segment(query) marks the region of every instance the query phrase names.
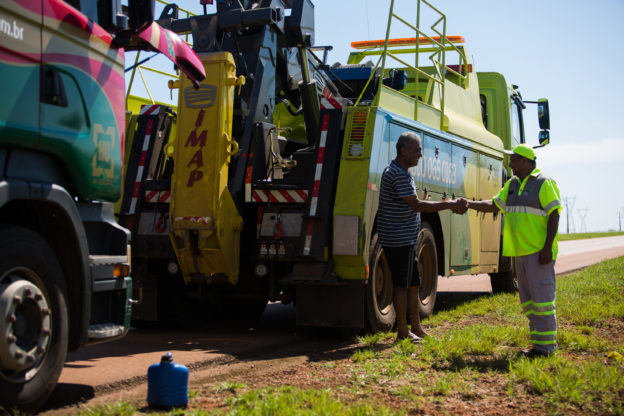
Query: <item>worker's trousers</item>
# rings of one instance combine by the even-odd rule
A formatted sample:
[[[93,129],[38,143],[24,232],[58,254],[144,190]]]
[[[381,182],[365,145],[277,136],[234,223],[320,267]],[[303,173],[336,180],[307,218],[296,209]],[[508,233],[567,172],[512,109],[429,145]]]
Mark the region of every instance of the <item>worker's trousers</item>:
[[[534,348],[547,352],[553,352],[557,349],[556,337],[555,292],[556,292],[555,265],[554,261],[548,264],[539,264],[539,252],[525,256],[515,257],[515,262],[520,300],[523,311],[528,316],[531,340]]]

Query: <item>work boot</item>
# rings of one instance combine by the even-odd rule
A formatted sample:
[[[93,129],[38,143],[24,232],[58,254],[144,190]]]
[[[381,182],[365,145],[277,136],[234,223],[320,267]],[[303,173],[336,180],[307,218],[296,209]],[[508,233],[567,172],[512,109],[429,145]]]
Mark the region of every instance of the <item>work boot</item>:
[[[553,351],[540,350],[535,348],[530,348],[532,349],[528,349],[522,350],[522,355],[527,358],[529,359],[533,359],[543,357],[548,357],[554,355],[555,352]]]

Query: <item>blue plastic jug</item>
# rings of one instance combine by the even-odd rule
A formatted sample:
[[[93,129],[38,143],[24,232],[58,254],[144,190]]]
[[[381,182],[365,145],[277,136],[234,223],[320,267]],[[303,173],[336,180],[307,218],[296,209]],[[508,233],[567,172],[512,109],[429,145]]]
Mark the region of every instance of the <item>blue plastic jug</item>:
[[[147,401],[149,406],[159,408],[185,407],[188,402],[188,380],[189,372],[187,367],[173,362],[172,354],[169,351],[166,355],[162,356],[160,363],[151,365],[148,370],[148,388]]]

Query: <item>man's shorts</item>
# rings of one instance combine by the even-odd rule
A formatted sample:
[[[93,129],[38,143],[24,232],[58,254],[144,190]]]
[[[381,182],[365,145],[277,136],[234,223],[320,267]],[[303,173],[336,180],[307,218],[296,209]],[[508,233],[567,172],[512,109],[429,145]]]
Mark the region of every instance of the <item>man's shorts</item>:
[[[418,272],[416,250],[415,244],[410,246],[392,247],[383,247],[384,253],[388,262],[392,275],[392,280],[394,287],[403,288],[407,289],[412,286],[420,286],[420,277]]]

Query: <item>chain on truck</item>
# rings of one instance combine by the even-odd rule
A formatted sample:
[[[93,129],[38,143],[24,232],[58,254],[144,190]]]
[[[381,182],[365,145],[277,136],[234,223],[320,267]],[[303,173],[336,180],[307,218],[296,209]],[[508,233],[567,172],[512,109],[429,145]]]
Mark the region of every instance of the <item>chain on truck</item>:
[[[525,104],[517,87],[510,85],[500,73],[475,71],[461,36],[446,36],[446,17],[424,0],[418,2],[419,13],[415,23],[396,15],[391,1],[385,39],[351,43],[355,50],[344,64],[327,65],[327,54],[331,47],[314,45],[314,6],[310,0],[217,1],[213,14],[178,16],[181,11],[175,4],[166,6],[158,22],[178,34],[190,36],[208,76],[196,90],[187,80],[169,80],[169,87],[178,90],[178,106],[172,107],[130,96],[135,133],[130,147],[124,195],[120,208],[120,221],[133,232],[133,265],[141,304],[135,310],[137,319],[165,320],[192,316],[189,300],[198,301],[200,314],[209,314],[214,305],[231,317],[256,319],[269,301],[295,304],[298,325],[360,327],[382,330],[391,328],[395,321],[389,266],[377,240],[376,221],[381,173],[395,155],[396,139],[407,129],[423,136],[423,159],[412,173],[422,199],[441,200],[447,198],[490,199],[500,188],[509,173],[503,150],[525,141],[523,115]],[[423,214],[418,244],[421,312],[431,315],[436,299],[438,277],[489,273],[495,291],[514,290],[514,276],[509,259],[501,257],[501,216],[471,212],[464,217],[447,212]],[[538,101],[541,145],[549,142],[547,100]],[[420,29],[420,7],[437,14],[431,36]],[[421,66],[424,55],[432,58]]]
[[[203,67],[195,54],[175,33],[165,30],[153,22],[154,0],[132,0],[123,9],[118,1],[45,0],[41,1],[13,0],[0,3],[0,77],[4,96],[0,107],[0,406],[27,412],[35,412],[51,394],[62,370],[67,353],[89,344],[118,339],[127,333],[131,316],[132,280],[130,276],[129,231],[117,225],[112,204],[121,195],[124,139],[124,50],[140,49],[160,50],[196,82],[205,77]]]

